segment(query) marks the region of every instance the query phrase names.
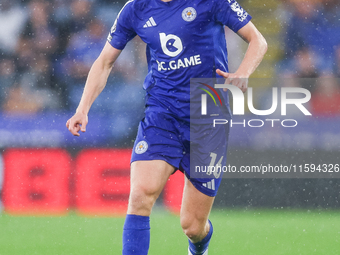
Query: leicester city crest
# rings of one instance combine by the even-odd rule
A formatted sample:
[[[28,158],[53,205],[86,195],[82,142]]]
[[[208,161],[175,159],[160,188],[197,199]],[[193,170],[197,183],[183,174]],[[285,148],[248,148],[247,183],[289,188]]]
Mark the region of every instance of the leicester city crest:
[[[185,8],[182,12],[182,16],[183,20],[188,21],[186,22],[190,22],[192,21],[196,18],[197,14],[196,10],[192,7],[189,7]]]
[[[135,148],[135,153],[137,154],[141,154],[145,152],[148,148],[148,145],[146,141],[142,141],[138,142]]]

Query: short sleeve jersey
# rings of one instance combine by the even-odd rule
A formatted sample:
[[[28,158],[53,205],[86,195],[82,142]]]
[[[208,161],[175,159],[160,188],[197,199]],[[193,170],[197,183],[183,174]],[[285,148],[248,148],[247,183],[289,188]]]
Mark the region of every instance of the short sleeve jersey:
[[[190,108],[189,104],[190,92],[190,78],[216,78],[216,68],[228,72],[228,61],[224,27],[227,26],[235,32],[247,24],[252,17],[234,0],[173,0],[169,2],[164,2],[160,0],[130,0],[124,6],[119,13],[112,27],[107,40],[115,49],[123,50],[128,41],[138,35],[147,44],[146,50],[148,65],[148,72],[144,84],[146,92],[146,112],[151,111],[171,114],[181,119],[190,120]],[[223,105],[229,109],[227,92],[222,95]]]

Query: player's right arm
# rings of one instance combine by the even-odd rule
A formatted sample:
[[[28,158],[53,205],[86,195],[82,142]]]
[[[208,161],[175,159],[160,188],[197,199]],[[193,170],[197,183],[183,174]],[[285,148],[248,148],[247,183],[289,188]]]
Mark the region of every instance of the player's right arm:
[[[110,45],[107,41],[100,55],[95,61],[92,66],[89,72],[84,89],[80,102],[76,110],[76,113],[67,121],[66,126],[73,135],[79,136],[79,131],[85,132],[88,121],[88,113],[92,104],[98,96],[102,91],[106,85],[108,77],[113,67],[114,63],[120,54],[122,50],[119,50]]]

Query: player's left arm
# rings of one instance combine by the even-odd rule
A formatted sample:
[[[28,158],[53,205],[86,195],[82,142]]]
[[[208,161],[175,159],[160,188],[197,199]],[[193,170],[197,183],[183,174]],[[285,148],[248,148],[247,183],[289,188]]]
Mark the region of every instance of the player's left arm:
[[[264,55],[267,50],[267,43],[265,39],[250,20],[245,26],[240,29],[237,33],[240,37],[248,43],[248,48],[245,54],[244,58],[239,67],[235,73],[227,73],[222,71],[218,69],[216,70],[217,74],[225,78],[226,79],[226,83],[230,83],[240,88],[244,93],[247,89],[247,85],[249,76],[254,72],[262,60]]]

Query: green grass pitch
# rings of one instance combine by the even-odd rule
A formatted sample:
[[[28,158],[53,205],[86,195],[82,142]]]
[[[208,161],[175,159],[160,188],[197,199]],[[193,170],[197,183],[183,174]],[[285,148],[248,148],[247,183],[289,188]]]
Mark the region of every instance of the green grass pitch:
[[[340,254],[340,212],[336,211],[316,210],[233,210],[228,209],[222,210],[215,210],[210,214],[214,227],[214,233],[209,250],[209,255],[255,255],[278,254],[300,255],[309,254],[326,255]],[[71,255],[121,254],[121,237],[124,218],[84,217],[72,213],[68,216],[58,217],[22,217],[0,214],[0,255],[24,255],[37,254],[48,255],[60,254]],[[180,254],[187,255],[187,240],[180,227],[178,216],[173,215],[161,209],[157,209],[152,213],[151,224],[151,244],[149,254],[154,255]]]

